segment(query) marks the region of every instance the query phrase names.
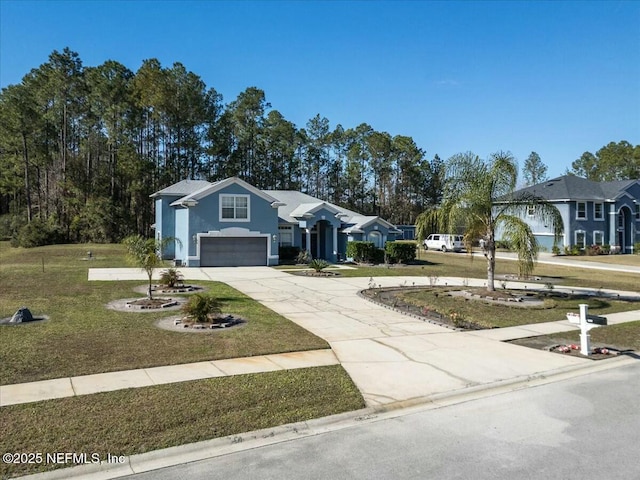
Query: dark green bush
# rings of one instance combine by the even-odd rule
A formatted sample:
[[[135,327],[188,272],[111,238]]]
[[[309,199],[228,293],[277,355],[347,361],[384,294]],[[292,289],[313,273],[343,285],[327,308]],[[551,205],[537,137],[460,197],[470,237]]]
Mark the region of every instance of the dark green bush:
[[[368,262],[372,261],[375,254],[376,249],[373,242],[359,241],[352,241],[347,243],[347,247],[346,254],[348,258],[353,258],[357,262]]]
[[[376,264],[380,264],[385,262],[385,250],[381,248],[374,248],[370,261],[372,263]]]
[[[398,242],[392,241],[394,242],[386,242],[385,247],[385,252],[389,263],[407,263],[415,260],[416,254],[416,247],[415,243]]]
[[[31,248],[41,246],[54,244],[60,242],[62,237],[57,227],[49,222],[37,218],[28,223],[22,225],[12,237],[11,242],[11,246],[18,247]]]
[[[291,261],[295,260],[300,252],[300,247],[294,246],[279,246],[279,261]]]

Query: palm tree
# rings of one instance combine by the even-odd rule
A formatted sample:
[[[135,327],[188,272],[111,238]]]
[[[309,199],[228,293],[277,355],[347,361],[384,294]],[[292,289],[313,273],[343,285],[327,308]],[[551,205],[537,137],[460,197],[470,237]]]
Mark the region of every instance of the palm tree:
[[[464,243],[470,254],[473,241],[480,239],[487,262],[487,289],[494,292],[495,254],[496,247],[495,240],[497,230],[501,233],[503,239],[510,243],[511,247],[517,254],[520,275],[525,277],[531,274],[540,249],[529,225],[521,218],[528,214],[550,227],[557,242],[563,232],[563,222],[558,209],[543,198],[524,191],[515,192],[518,170],[515,158],[508,152],[497,152],[491,155],[489,161],[484,161],[470,152],[455,155],[447,161],[444,196],[441,205],[421,213],[416,222],[418,240],[422,241],[432,224],[449,233],[464,232]]]
[[[139,235],[133,235],[125,238],[122,243],[126,246],[129,261],[143,270],[147,273],[149,282],[148,293],[148,298],[152,300],[152,277],[155,269],[164,266],[161,254],[162,250],[169,244],[174,241],[181,242],[173,237],[166,237],[161,240],[157,240],[153,238],[146,239]]]

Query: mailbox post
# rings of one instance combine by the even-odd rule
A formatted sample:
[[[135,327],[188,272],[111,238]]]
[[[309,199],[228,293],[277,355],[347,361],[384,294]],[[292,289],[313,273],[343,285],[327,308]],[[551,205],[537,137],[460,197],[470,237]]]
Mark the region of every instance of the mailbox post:
[[[589,356],[591,352],[590,335],[589,331],[593,328],[600,326],[607,326],[607,321],[606,317],[588,314],[588,304],[579,304],[580,314],[578,315],[571,313],[567,313],[567,319],[572,323],[580,325],[581,332],[580,336],[581,346],[580,353],[586,356]]]

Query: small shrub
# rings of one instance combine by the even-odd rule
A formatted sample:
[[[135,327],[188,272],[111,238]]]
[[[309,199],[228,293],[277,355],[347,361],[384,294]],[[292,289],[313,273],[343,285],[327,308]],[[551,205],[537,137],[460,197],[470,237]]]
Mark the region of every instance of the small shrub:
[[[464,316],[458,312],[452,311],[449,315],[449,317],[455,327],[464,327],[466,322]]]
[[[586,253],[588,255],[602,255],[609,254],[610,248],[609,246],[606,250],[604,245],[592,245],[587,248]]]
[[[183,305],[182,310],[185,314],[196,322],[201,323],[213,322],[213,316],[217,314],[221,313],[222,303],[214,297],[207,294],[197,293],[190,297],[187,303]]]
[[[174,268],[170,268],[162,271],[160,276],[160,280],[161,284],[165,285],[170,288],[173,288],[183,283],[183,275],[179,271]]]
[[[328,267],[330,264],[326,261],[322,259],[313,259],[313,260],[309,262],[309,266],[317,272],[319,272]]]
[[[312,258],[311,254],[306,250],[301,250],[298,254],[296,258],[296,263],[299,264],[308,264],[311,262]]]
[[[604,255],[606,255],[610,254],[611,248],[612,247],[608,244],[604,244],[603,246],[602,244],[602,251]],[[640,251],[635,251],[638,253],[640,253]]]
[[[640,254],[640,242],[636,242],[634,245],[634,253],[636,254]]]
[[[560,249],[557,245],[554,245],[552,248],[552,254],[556,256],[560,255],[561,250]]]
[[[394,242],[386,242],[385,247],[385,253],[390,263],[407,263],[415,260],[416,254],[416,247],[414,243],[409,243],[393,241]]]

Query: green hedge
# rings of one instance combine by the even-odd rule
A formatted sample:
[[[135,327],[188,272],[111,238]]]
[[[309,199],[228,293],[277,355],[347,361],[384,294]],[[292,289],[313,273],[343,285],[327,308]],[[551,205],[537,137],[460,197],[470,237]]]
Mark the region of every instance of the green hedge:
[[[347,243],[347,247],[346,254],[348,258],[353,258],[357,262],[369,262],[373,260],[375,253],[376,249],[373,242],[359,241],[352,241]]]
[[[385,249],[386,257],[389,263],[408,263],[416,259],[416,244],[412,243],[398,242],[394,241],[392,242],[386,242]]]

